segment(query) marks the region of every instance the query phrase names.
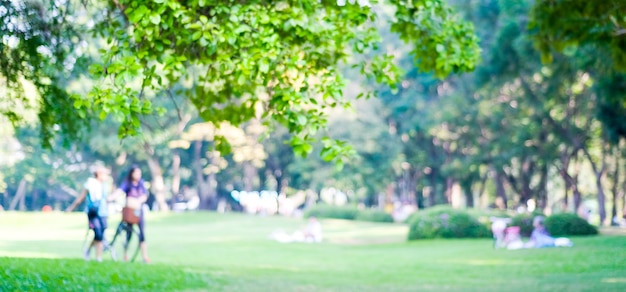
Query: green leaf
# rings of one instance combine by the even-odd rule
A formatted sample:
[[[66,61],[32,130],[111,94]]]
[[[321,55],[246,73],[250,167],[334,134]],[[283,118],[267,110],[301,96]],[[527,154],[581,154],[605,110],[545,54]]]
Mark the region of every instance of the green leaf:
[[[151,16],[150,19],[151,23],[156,24],[154,25],[158,25],[159,24],[161,20],[161,16],[158,14]]]
[[[263,61],[260,61],[259,67],[259,71],[263,73],[267,73],[269,70],[269,65],[265,60],[261,60]]]
[[[202,37],[202,31],[197,31],[193,33],[192,36],[192,40],[195,41],[196,41]]]
[[[305,155],[308,154],[310,154],[313,150],[313,146],[310,144],[303,144],[302,147],[303,150]]]
[[[339,160],[337,162],[336,160],[335,167],[336,171],[340,171],[343,170],[344,166],[344,162]]]
[[[246,83],[247,79],[245,75],[241,74],[240,74],[237,79],[237,84],[242,85],[244,85]]]
[[[307,117],[304,115],[299,115],[297,118],[298,124],[303,126],[307,124]]]

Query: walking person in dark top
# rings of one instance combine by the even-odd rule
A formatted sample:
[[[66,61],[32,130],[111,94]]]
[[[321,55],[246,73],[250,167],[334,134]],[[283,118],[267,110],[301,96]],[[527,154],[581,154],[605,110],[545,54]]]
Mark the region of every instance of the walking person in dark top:
[[[146,202],[148,197],[148,193],[145,187],[142,177],[142,171],[138,166],[134,165],[130,169],[125,181],[120,185],[119,189],[125,193],[126,197],[126,207],[134,210],[135,214],[139,217],[138,223],[137,224],[139,228],[139,238],[141,254],[144,262],[149,264],[150,260],[148,256],[146,243],[145,240],[145,210],[144,205]],[[127,252],[125,249],[124,256],[124,261],[128,260]],[[129,241],[132,233],[127,233],[127,240]]]

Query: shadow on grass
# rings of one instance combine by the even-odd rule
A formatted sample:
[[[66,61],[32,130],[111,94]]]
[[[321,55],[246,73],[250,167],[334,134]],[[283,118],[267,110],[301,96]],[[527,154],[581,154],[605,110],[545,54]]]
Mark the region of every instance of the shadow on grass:
[[[73,259],[12,258],[0,258],[0,286],[6,291],[128,291],[147,290],[151,291],[204,290],[217,290],[221,284],[211,279],[208,273],[202,273],[198,271],[190,271],[177,266],[157,265],[148,265],[137,263],[125,263],[108,261],[100,262],[87,262],[83,260]]]

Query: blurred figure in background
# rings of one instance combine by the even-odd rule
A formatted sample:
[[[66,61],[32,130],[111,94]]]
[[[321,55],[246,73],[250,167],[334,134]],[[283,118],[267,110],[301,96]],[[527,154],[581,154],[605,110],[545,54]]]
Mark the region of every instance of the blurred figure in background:
[[[317,218],[313,216],[309,218],[309,221],[306,227],[303,232],[304,240],[307,242],[321,242],[323,237],[322,234],[322,228],[321,224],[317,219]]]
[[[145,263],[151,262],[148,256],[146,243],[145,240],[145,215],[147,207],[145,204],[148,197],[148,193],[142,178],[142,171],[137,165],[133,165],[130,170],[125,181],[120,186],[118,190],[120,190],[124,192],[126,196],[126,208],[132,210],[138,218],[137,222],[132,222],[136,220],[131,220],[123,219],[130,224],[137,224],[139,228],[139,238],[141,254]],[[127,250],[125,248],[124,253],[124,261],[128,260]],[[129,242],[132,234],[130,231],[127,235],[127,242]]]
[[[296,242],[303,242],[316,243],[321,242],[323,238],[322,231],[322,227],[320,222],[314,217],[310,217],[307,226],[302,230],[296,231],[291,235],[283,231],[276,231],[271,234],[271,238],[279,242],[285,243]]]
[[[83,200],[87,200],[85,211],[87,214],[89,226],[94,232],[94,238],[91,243],[84,252],[85,261],[90,259],[91,248],[95,247],[96,261],[102,261],[102,257],[104,233],[107,226],[108,212],[107,201],[109,203],[110,187],[106,180],[109,174],[108,169],[103,165],[97,164],[92,167],[94,177],[88,179],[84,185],[84,189],[71,205],[65,211],[70,212],[76,208]]]
[[[556,238],[552,237],[545,227],[544,220],[544,216],[536,216],[533,221],[533,229],[530,240],[526,245],[526,247],[531,248],[557,247],[569,247],[574,245],[568,238]]]

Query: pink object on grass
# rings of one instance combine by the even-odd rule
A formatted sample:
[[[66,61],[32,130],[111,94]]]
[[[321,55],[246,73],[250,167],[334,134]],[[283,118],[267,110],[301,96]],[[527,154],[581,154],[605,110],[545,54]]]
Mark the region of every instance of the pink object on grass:
[[[518,226],[510,226],[512,227],[507,227],[506,229],[506,233],[519,234],[520,232],[520,227]]]

